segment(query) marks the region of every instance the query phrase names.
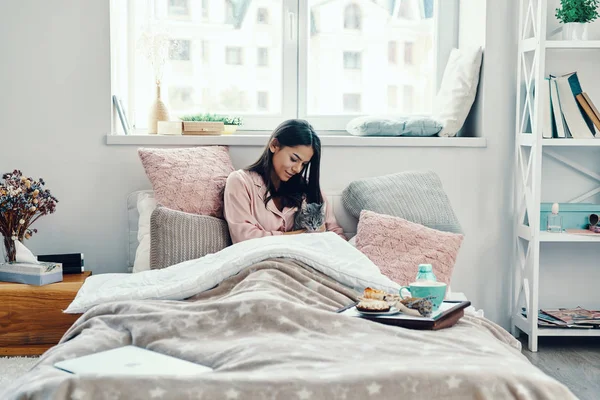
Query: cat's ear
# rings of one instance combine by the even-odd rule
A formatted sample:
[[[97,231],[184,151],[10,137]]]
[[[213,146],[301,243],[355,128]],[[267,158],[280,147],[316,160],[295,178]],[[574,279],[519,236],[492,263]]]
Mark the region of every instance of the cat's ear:
[[[307,203],[305,199],[302,201],[301,208],[302,212],[306,212],[307,208]]]
[[[324,215],[326,212],[326,203],[324,202],[322,203],[321,204],[321,211]]]

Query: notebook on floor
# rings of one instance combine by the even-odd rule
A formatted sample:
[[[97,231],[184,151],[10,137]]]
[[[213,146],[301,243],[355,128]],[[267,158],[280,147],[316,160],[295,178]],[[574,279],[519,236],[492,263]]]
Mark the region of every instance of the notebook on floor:
[[[53,365],[57,368],[74,374],[85,375],[105,375],[154,376],[185,376],[196,375],[212,371],[212,368],[135,346],[130,345],[58,362]]]

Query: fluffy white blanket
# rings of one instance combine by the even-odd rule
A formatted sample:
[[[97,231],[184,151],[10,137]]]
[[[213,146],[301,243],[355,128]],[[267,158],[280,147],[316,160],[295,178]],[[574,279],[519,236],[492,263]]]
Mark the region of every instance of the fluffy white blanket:
[[[153,270],[132,274],[105,274],[93,275],[87,279],[74,300],[64,313],[82,313],[96,305],[113,301],[155,299],[181,300],[210,289],[245,268],[270,258],[290,258],[303,262],[346,286],[362,292],[368,286],[394,293],[398,291],[399,285],[380,273],[379,269],[363,254],[334,233],[328,232],[315,234],[277,236],[260,238],[241,242],[228,247],[221,251],[198,259],[186,261],[161,270]]]

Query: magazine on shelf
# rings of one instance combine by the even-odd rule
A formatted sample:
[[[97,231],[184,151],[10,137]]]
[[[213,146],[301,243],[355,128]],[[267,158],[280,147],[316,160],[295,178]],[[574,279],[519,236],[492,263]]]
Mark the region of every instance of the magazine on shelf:
[[[542,327],[561,328],[568,328],[591,329],[595,326],[592,325],[586,325],[582,324],[568,323],[552,316],[553,315],[546,314],[541,310],[539,310],[538,315],[538,326]],[[522,308],[522,315],[527,318],[527,313],[525,308]]]
[[[541,311],[545,314],[560,320],[568,324],[591,325],[600,326],[600,311],[589,310],[579,307],[572,309],[565,309],[561,308],[557,309],[545,309]]]

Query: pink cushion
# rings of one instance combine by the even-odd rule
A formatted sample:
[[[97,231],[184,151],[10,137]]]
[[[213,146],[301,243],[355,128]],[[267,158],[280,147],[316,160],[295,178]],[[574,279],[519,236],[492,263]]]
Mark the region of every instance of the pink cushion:
[[[397,217],[385,215],[363,210],[360,215],[356,238],[356,247],[378,266],[383,274],[401,285],[406,285],[415,281],[419,263],[432,264],[437,280],[449,284],[451,279],[456,258],[463,239],[463,235],[454,233],[435,230]]]
[[[226,180],[229,174],[234,170],[227,147],[219,146],[202,147],[167,149],[143,148],[139,149],[138,153],[146,173],[152,185],[157,202],[168,208],[185,212],[223,218],[223,194]]]

